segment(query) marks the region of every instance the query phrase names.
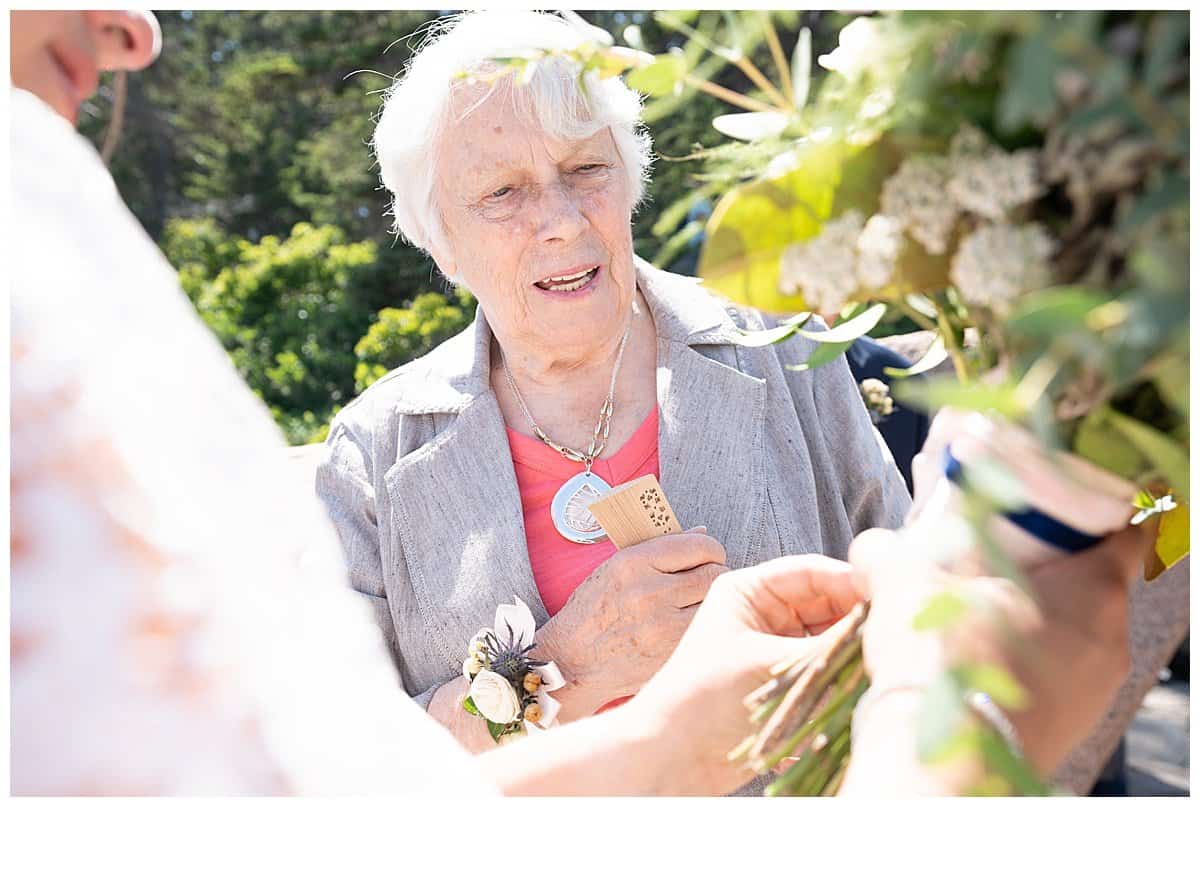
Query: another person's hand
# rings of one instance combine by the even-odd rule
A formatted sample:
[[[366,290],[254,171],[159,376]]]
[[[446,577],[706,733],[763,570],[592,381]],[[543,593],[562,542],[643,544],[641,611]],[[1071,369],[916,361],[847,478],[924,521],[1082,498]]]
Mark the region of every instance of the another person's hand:
[[[575,591],[564,607],[537,632],[535,655],[554,660],[568,679],[568,687],[561,692],[563,721],[589,714],[612,700],[636,693],[667,659],[692,620],[715,579],[725,571],[725,550],[717,540],[697,530],[682,534],[658,537],[622,550],[600,565]]]
[[[818,555],[782,557],[751,568],[726,572],[715,581],[691,626],[666,664],[625,709],[652,721],[665,748],[678,754],[666,766],[682,764],[686,770],[665,786],[666,791],[715,794],[731,792],[751,779],[752,772],[727,760],[727,754],[752,731],[743,698],[769,678],[767,670],[784,658],[796,654],[807,641],[814,652],[820,649],[824,637],[805,634],[821,634],[863,599],[866,585],[847,563]]]
[[[875,689],[924,682],[956,662],[992,663],[1007,669],[1027,693],[1028,705],[1020,711],[1007,711],[1030,763],[1048,775],[1099,721],[1129,670],[1128,621],[1129,590],[1151,540],[1149,532],[1132,526],[1091,549],[1042,566],[1030,573],[1031,595],[1006,579],[983,577],[955,583],[970,598],[971,612],[948,632],[913,630],[911,621],[931,596],[947,588],[946,577],[903,545],[900,535],[875,529],[860,536],[851,548],[851,562],[868,577],[873,606],[864,632],[864,659]],[[869,714],[862,721],[866,724],[888,725],[889,714]]]

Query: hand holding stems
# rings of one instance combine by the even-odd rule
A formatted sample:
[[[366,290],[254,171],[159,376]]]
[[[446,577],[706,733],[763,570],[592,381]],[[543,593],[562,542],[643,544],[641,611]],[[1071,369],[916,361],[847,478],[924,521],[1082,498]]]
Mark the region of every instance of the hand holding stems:
[[[911,621],[931,597],[947,589],[947,576],[902,543],[898,534],[874,529],[858,537],[851,549],[851,560],[869,581],[872,606],[864,631],[864,660],[879,700],[855,719],[855,745],[842,794],[959,794],[979,780],[982,769],[970,760],[922,766],[915,744],[922,685],[957,663],[994,664],[1008,671],[1027,695],[1025,708],[1008,712],[1029,763],[1048,776],[1097,723],[1129,671],[1128,590],[1152,541],[1149,530],[1130,527],[1089,550],[1039,567],[1030,573],[1030,593],[1005,579],[980,577],[949,582],[967,602],[970,611],[948,631],[916,631]]]
[[[699,794],[716,795],[733,791],[750,780],[753,772],[728,760],[728,752],[748,733],[743,697],[768,679],[767,669],[780,658],[809,648],[819,651],[829,627],[863,599],[865,586],[848,564],[817,555],[784,557],[747,569],[726,572],[717,578],[670,658],[630,702],[607,713],[533,736],[480,757],[481,767],[509,794]]]

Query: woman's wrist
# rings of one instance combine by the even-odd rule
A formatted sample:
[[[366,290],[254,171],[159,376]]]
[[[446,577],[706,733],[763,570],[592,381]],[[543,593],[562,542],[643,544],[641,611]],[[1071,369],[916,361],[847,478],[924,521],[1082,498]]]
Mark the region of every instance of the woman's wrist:
[[[463,702],[468,693],[469,686],[462,677],[457,677],[441,685],[434,693],[427,708],[428,714],[451,732],[461,745],[471,753],[478,754],[495,748],[496,744],[488,734],[485,726],[478,724],[479,720],[466,712],[463,708]]]
[[[536,631],[534,648],[528,654],[535,660],[555,662],[566,683],[553,694],[561,705],[558,716],[559,722],[564,723],[592,715],[605,702],[598,695],[584,669],[566,648],[559,636],[560,626],[552,620]]]

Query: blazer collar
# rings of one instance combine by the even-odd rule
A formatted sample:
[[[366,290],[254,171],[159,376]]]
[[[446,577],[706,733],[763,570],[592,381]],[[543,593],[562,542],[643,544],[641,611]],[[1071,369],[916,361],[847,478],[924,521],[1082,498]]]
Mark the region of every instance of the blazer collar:
[[[400,412],[406,414],[439,413],[461,413],[472,400],[489,390],[490,360],[492,334],[483,310],[479,307],[474,321],[460,333],[412,365],[404,399],[397,404]],[[635,268],[641,289],[653,315],[658,337],[690,346],[732,343],[736,338],[736,326],[720,302],[701,287],[699,279],[676,275],[660,270],[641,258],[635,256]]]

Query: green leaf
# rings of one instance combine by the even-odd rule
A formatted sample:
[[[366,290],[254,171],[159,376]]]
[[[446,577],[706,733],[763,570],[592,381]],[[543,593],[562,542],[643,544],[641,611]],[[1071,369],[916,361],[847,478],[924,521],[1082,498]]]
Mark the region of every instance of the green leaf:
[[[652,227],[651,232],[655,237],[661,239],[669,235],[680,226],[686,217],[688,212],[699,202],[713,193],[715,188],[710,185],[690,190],[687,194],[678,199],[662,211]]]
[[[911,294],[906,296],[905,301],[915,310],[926,317],[936,320],[939,316],[939,312],[937,306],[926,297],[916,294]]]
[[[622,32],[622,38],[626,45],[641,51],[646,51],[641,29],[639,25],[627,25]]]
[[[799,334],[809,339],[824,343],[833,343],[852,342],[867,333],[877,325],[887,310],[887,304],[880,303],[871,306],[855,318],[838,324],[832,328],[824,331],[810,331],[798,329]]]
[[[947,359],[948,353],[941,335],[935,335],[930,347],[918,361],[906,368],[884,367],[884,373],[894,377],[908,377],[920,375],[937,367]]]
[[[1190,413],[1190,382],[1188,358],[1185,354],[1166,358],[1156,369],[1153,377],[1155,386],[1163,400],[1180,413],[1186,423]]]
[[[778,111],[754,111],[719,115],[712,120],[713,127],[719,132],[731,138],[744,141],[756,141],[780,135],[787,127],[789,120],[788,116]]]
[[[980,412],[994,411],[1007,418],[1017,421],[1025,415],[1025,407],[1012,384],[993,386],[975,382],[961,383],[954,377],[926,378],[923,382],[899,381],[892,386],[892,396],[903,403],[918,407],[926,412],[931,413],[944,406]]]
[[[497,723],[490,720],[486,720],[487,728],[489,733],[495,742],[499,742],[499,738],[504,734],[506,729],[508,726]]]
[[[481,716],[481,714],[478,710],[471,696],[467,695],[462,703],[463,709],[472,715]]]
[[[821,343],[815,348],[810,356],[805,362],[795,365],[786,365],[784,369],[801,372],[823,366],[834,361],[843,354],[854,344],[854,340],[838,343]]]
[[[947,591],[943,591],[931,596],[924,606],[913,619],[912,624],[913,628],[918,631],[939,630],[944,629],[959,619],[970,607],[958,594]]]
[[[1146,125],[1127,96],[1119,95],[1108,101],[1095,104],[1085,104],[1068,115],[1062,124],[1064,132],[1072,134],[1079,134],[1094,126],[1111,118],[1118,120],[1139,131],[1146,129]]]
[[[818,143],[806,141],[794,148],[795,162],[793,169],[770,179],[762,179],[733,188],[718,201],[708,225],[708,234],[701,254],[698,272],[708,287],[739,303],[770,312],[788,312],[794,310],[800,298],[780,293],[778,286],[781,255],[788,246],[816,235],[830,215],[836,192],[841,183],[843,163],[853,151],[841,142],[831,140]]]
[[[1108,413],[1108,422],[1133,443],[1159,472],[1168,483],[1174,496],[1185,504],[1190,500],[1190,469],[1188,450],[1167,436],[1146,424],[1114,411]]]
[[[1107,424],[1108,407],[1094,409],[1083,419],[1077,428],[1072,443],[1072,449],[1078,455],[1117,475],[1130,480],[1136,479],[1146,468],[1146,459],[1140,450],[1130,439],[1112,430]]]
[[[633,70],[626,75],[625,81],[628,86],[653,97],[671,96],[682,82],[687,70],[685,61],[681,54],[669,53],[657,56],[655,61],[647,66]]]
[[[964,480],[970,488],[1000,510],[1017,510],[1028,505],[1028,500],[1024,486],[1011,469],[996,459],[983,457],[964,464],[963,469]]]
[[[997,105],[996,114],[998,126],[1002,132],[1013,133],[1031,123],[1043,125],[1050,123],[1057,105],[1054,89],[1055,76],[1061,63],[1046,33],[1041,28],[1019,39],[1008,52],[1004,88]]]
[[[1161,516],[1155,546],[1155,552],[1164,570],[1169,568],[1190,553],[1190,516],[1189,505],[1179,504]]]
[[[1160,12],[1155,14],[1147,35],[1147,43],[1146,56],[1141,76],[1150,92],[1158,92],[1166,82],[1167,75],[1183,47],[1187,45],[1189,34],[1189,17],[1187,13],[1173,12]]]
[[[663,245],[650,262],[657,267],[661,268],[671,262],[675,257],[689,246],[694,238],[703,232],[704,224],[703,220],[695,220],[688,223],[672,235]]]
[[[923,762],[936,762],[945,758],[966,718],[966,709],[957,679],[950,672],[945,672],[932,682],[922,697],[917,724],[917,743],[919,756]]]
[[[1006,709],[1019,710],[1025,708],[1029,701],[1027,693],[1006,669],[995,664],[969,664],[958,666],[953,670],[963,688],[982,692],[989,696],[997,705]]]
[[[797,42],[791,59],[791,76],[793,84],[794,105],[798,109],[802,109],[807,102],[810,90],[812,65],[811,32],[809,28],[805,27],[800,30]]]
[[[1189,195],[1189,179],[1173,171],[1165,176],[1156,188],[1141,195],[1128,214],[1119,225],[1118,230],[1121,235],[1128,235],[1159,214],[1180,205],[1188,205]]]
[[[1007,781],[1018,795],[1026,795],[1043,796],[1049,793],[1048,787],[1043,783],[1035,770],[1025,761],[1014,754],[1000,735],[989,727],[985,728],[978,741],[987,765]]]
[[[1006,322],[1007,333],[1022,336],[1041,338],[1058,336],[1068,329],[1084,326],[1088,315],[1092,310],[1110,301],[1112,297],[1081,287],[1068,286],[1048,289],[1021,299]]]
[[[743,331],[739,330],[736,344],[748,347],[762,347],[780,342],[794,335],[802,324],[806,322],[812,317],[812,313],[807,312],[798,314],[783,322],[779,326],[756,331]]]

